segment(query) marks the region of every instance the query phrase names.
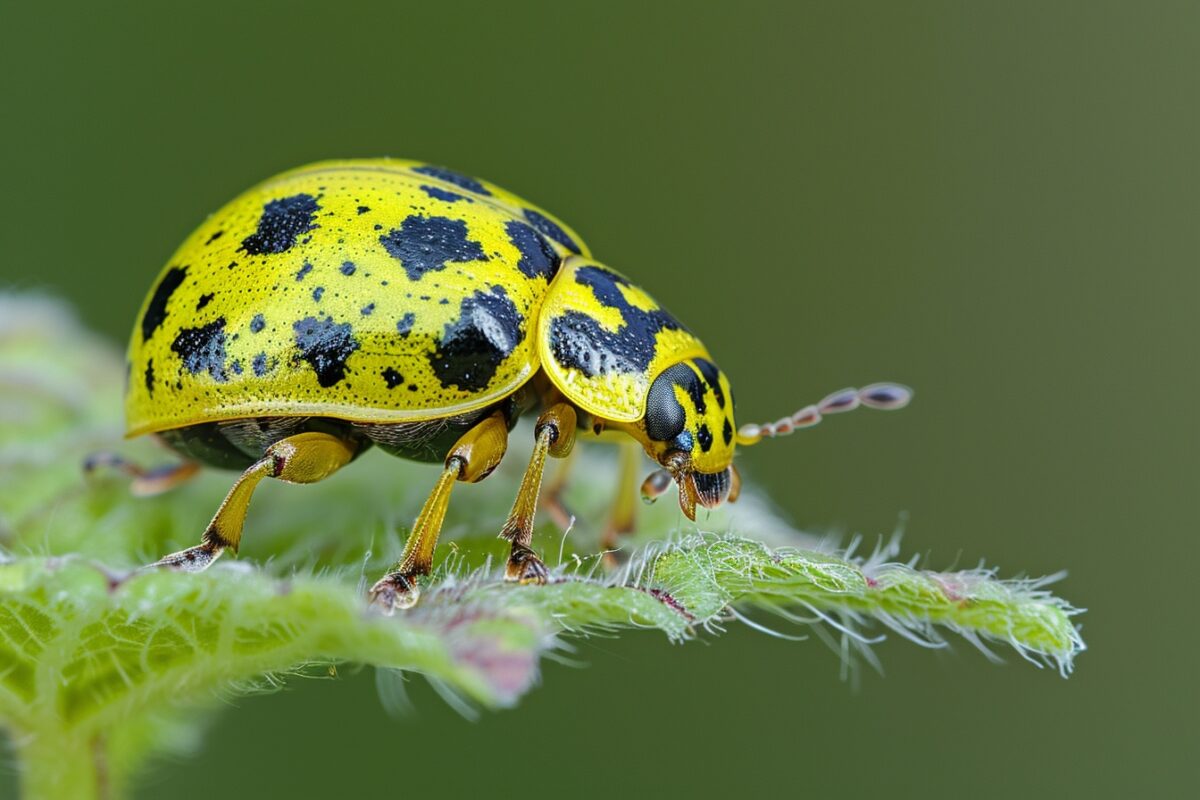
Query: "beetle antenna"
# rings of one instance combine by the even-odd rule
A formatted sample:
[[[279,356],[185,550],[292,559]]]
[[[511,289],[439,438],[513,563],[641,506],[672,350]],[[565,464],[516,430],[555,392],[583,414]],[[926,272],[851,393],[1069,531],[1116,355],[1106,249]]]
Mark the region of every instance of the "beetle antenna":
[[[826,415],[846,412],[862,406],[879,410],[898,410],[909,404],[914,392],[906,386],[892,383],[875,383],[861,389],[848,388],[832,393],[816,404],[804,407],[790,416],[766,424],[748,424],[741,427],[737,435],[737,444],[744,446],[755,444],[763,439],[786,435],[796,430],[816,426]]]

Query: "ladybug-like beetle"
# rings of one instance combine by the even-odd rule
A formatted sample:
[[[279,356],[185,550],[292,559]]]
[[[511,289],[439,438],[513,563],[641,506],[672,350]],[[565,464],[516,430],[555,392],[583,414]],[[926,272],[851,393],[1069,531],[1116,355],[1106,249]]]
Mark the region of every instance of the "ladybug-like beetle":
[[[443,463],[443,470],[414,525],[399,563],[371,588],[371,598],[388,611],[416,603],[455,481],[482,481],[502,461],[509,433],[523,413],[537,413],[533,454],[502,536],[512,543],[505,577],[527,583],[544,583],[548,570],[530,547],[545,457],[566,457],[578,436],[614,436],[638,445],[662,467],[643,482],[643,496],[651,500],[676,482],[684,514],[736,499],[740,483],[733,461],[735,447],[815,423],[822,414],[856,407],[899,408],[910,398],[905,387],[885,384],[841,392],[776,423],[736,429],[731,385],[697,337],[622,274],[591,259],[585,243],[560,220],[495,185],[436,166],[399,160],[348,160],[318,163],[278,175],[242,194],[202,224],[173,256],[144,302],[128,349],[127,435],[155,434],[188,460],[175,468],[137,475],[136,490],[159,491],[195,472],[197,463],[243,471],[196,546],[164,557],[156,565],[199,571],[239,543],[250,495],[263,477],[308,484],[326,478],[374,444],[399,457]],[[630,527],[632,505],[622,503],[609,535]],[[624,458],[622,472],[636,470],[636,459]]]

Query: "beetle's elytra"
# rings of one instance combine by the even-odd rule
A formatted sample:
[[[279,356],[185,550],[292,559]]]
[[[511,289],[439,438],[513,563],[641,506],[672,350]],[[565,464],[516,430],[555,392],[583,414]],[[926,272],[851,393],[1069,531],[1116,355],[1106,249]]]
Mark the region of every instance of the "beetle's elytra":
[[[544,582],[548,572],[530,546],[545,457],[567,455],[578,436],[615,438],[643,451],[661,467],[642,484],[648,500],[677,483],[682,510],[693,519],[697,503],[708,508],[736,498],[740,481],[732,462],[735,448],[817,422],[822,414],[857,407],[900,408],[911,396],[906,388],[885,383],[839,393],[773,424],[736,428],[730,383],[694,334],[622,274],[593,260],[583,240],[562,221],[493,184],[416,161],[350,160],[318,163],[283,173],[245,192],[203,223],[171,258],[142,305],[129,345],[128,435],[156,434],[188,460],[170,473],[141,474],[138,489],[158,490],[195,472],[195,463],[244,470],[196,546],[165,557],[158,565],[201,570],[228,548],[237,549],[251,492],[264,477],[306,484],[324,479],[374,444],[400,457],[443,463],[443,471],[419,514],[399,563],[371,589],[372,599],[388,610],[417,602],[419,577],[427,573],[453,484],[483,480],[499,463],[518,417],[536,413],[534,453],[502,535],[513,543],[505,576],[524,582]],[[623,471],[636,470],[637,458],[623,458]],[[632,520],[620,518],[609,530],[628,529]]]

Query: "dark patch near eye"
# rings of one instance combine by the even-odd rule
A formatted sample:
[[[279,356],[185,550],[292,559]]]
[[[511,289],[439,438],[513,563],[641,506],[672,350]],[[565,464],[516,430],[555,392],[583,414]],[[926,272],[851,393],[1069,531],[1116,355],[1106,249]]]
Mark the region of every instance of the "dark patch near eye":
[[[196,308],[197,311],[201,310],[207,306],[211,302],[214,297],[214,293],[208,293],[202,295],[199,299]]]
[[[354,274],[356,270],[356,265],[350,261],[345,261],[340,268],[341,273],[346,276],[350,276]]]
[[[590,287],[599,303],[621,312],[624,323],[615,333],[606,330],[592,316],[573,310],[568,310],[552,321],[550,333],[551,350],[557,362],[565,368],[575,368],[590,378],[611,373],[637,373],[646,371],[655,355],[657,334],[663,330],[686,330],[673,316],[661,309],[646,311],[629,304],[619,289],[621,285],[629,286],[625,279],[603,268],[589,266],[578,269],[575,278],[577,282]],[[694,380],[698,380],[689,368]]]
[[[296,274],[296,281],[302,281],[313,269],[313,265],[309,262],[305,262]]]
[[[423,165],[425,166],[411,168],[413,172],[431,176],[484,196],[491,196],[491,192],[477,180],[445,168],[434,165]]]
[[[421,185],[419,188],[432,198],[451,203],[461,200],[469,202],[474,202],[471,198],[433,186],[427,185]]]
[[[415,315],[411,312],[406,312],[401,320],[397,321],[397,332],[402,337],[408,337],[415,322]]]
[[[216,381],[224,383],[228,380],[225,367],[226,353],[225,318],[222,317],[212,323],[196,328],[186,328],[181,330],[171,346],[171,350],[179,355],[183,363],[184,368],[194,375],[206,372]]]
[[[417,384],[410,384],[407,388],[409,392],[414,392],[418,391],[419,388]]]
[[[694,447],[694,440],[690,431],[683,431],[675,437],[670,446],[672,449],[690,453]]]
[[[358,205],[357,208],[357,214],[360,215],[364,214],[370,211],[370,207],[363,205]]]
[[[706,423],[702,423],[699,427],[697,431],[696,437],[700,445],[702,451],[706,453],[710,451],[714,442],[712,434]]]
[[[462,300],[457,319],[445,325],[443,333],[435,351],[429,357],[431,367],[444,388],[455,386],[464,391],[478,392],[487,387],[500,365],[524,339],[524,319],[502,286],[492,286],[488,292],[478,291]]]
[[[265,353],[261,352],[254,356],[252,363],[252,367],[255,375],[258,377],[262,377],[266,375],[268,368],[267,357]]]
[[[384,379],[389,390],[393,389],[404,383],[404,376],[393,368],[389,367],[381,372]]]
[[[363,307],[360,312],[362,316],[369,316],[374,312],[376,305],[375,303],[370,303]]]
[[[516,220],[507,222],[505,228],[509,239],[521,254],[517,266],[529,278],[543,277],[548,283],[558,269],[561,262],[552,246],[534,228]]]
[[[256,232],[243,239],[241,249],[252,255],[275,254],[286,252],[294,246],[299,236],[318,227],[313,224],[313,218],[320,207],[313,195],[303,193],[271,201],[265,204]]]
[[[224,234],[225,230],[218,230],[211,235],[206,241],[205,244],[206,246],[211,244],[218,239]]]
[[[153,358],[148,360],[148,362],[144,374],[144,382],[148,393],[152,398],[153,396],[155,385],[155,376]]]
[[[316,374],[320,386],[327,388],[340,382],[345,378],[346,361],[360,346],[352,333],[352,326],[348,323],[337,324],[328,316],[321,320],[310,316],[293,324],[295,341],[299,352],[299,357],[308,362]]]
[[[732,424],[730,420],[727,417],[724,421],[722,433],[724,444],[727,446],[732,443],[734,434]]]
[[[719,369],[712,362],[702,358],[696,358],[694,361],[717,400],[718,406],[723,411],[726,405],[726,399],[723,391],[720,385]]]
[[[251,332],[256,333],[261,332],[265,326],[265,317],[261,314],[256,314],[251,321],[250,326]]]
[[[320,302],[323,296],[324,291],[324,287],[316,287],[313,291],[312,295],[313,301]]]
[[[187,273],[187,267],[171,267],[158,284],[148,305],[142,320],[143,342],[147,341],[162,324],[167,314],[166,307],[171,297],[183,282]]]
[[[418,282],[427,272],[444,270],[448,262],[488,261],[479,242],[469,239],[466,221],[437,216],[427,217],[413,215],[406,218],[399,228],[395,228],[380,237],[380,241],[391,256],[400,262],[410,280]]]
[[[694,371],[684,365],[678,365],[685,367],[686,374],[680,373],[674,383],[679,386],[689,395],[698,414],[703,416],[707,411],[707,406],[704,395],[704,385]]]
[[[581,254],[580,246],[572,240],[558,224],[533,209],[523,209],[524,215],[537,231],[562,245],[575,254]]]
[[[669,441],[681,433],[685,424],[685,412],[675,395],[674,386],[681,371],[691,372],[684,364],[677,364],[665,370],[652,384],[647,396],[647,401],[644,417],[644,422],[647,435],[654,441]]]

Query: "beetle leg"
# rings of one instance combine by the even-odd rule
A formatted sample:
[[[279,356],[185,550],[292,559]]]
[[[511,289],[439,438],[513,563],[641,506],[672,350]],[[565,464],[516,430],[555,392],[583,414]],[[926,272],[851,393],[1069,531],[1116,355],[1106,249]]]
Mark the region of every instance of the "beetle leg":
[[[326,478],[348,463],[357,451],[355,445],[326,433],[305,432],[281,440],[268,447],[263,457],[244,472],[231,489],[202,536],[201,544],[163,557],[149,567],[170,567],[191,572],[202,571],[219,557],[227,548],[237,552],[239,546],[248,505],[255,488],[262,479],[269,477],[300,484],[314,483]]]
[[[500,536],[511,542],[511,550],[505,573],[506,580],[540,584],[545,583],[549,574],[544,564],[531,548],[534,520],[547,454],[562,459],[570,453],[574,443],[577,418],[574,408],[566,403],[559,403],[547,409],[539,418],[535,426],[535,446],[512,509]]]
[[[605,560],[611,564],[616,561],[612,551],[618,547],[620,536],[628,534],[634,530],[636,515],[635,497],[637,493],[638,472],[641,449],[635,441],[624,441],[619,446],[619,462],[617,486],[611,514],[601,539],[601,547],[605,554]]]
[[[401,557],[388,573],[373,585],[369,593],[370,602],[379,604],[385,613],[412,607],[419,598],[418,577],[430,574],[433,555],[455,481],[477,482],[487,477],[501,462],[507,447],[508,429],[503,412],[496,412],[469,430],[459,440],[447,456],[442,473],[414,523]]]
[[[101,469],[117,471],[131,478],[130,490],[133,495],[141,497],[153,496],[166,492],[187,481],[199,472],[199,464],[189,460],[147,469],[117,454],[109,452],[94,453],[87,457],[83,466],[85,473],[89,475]]]

